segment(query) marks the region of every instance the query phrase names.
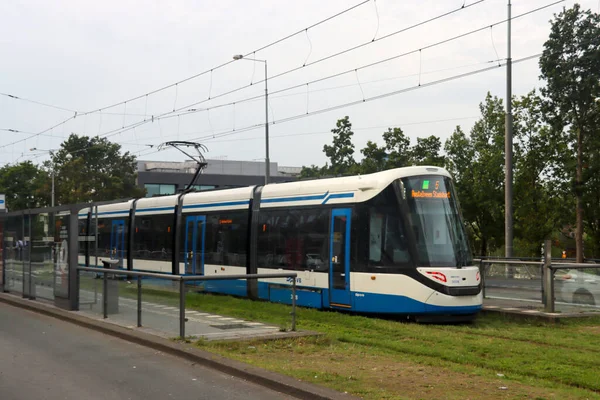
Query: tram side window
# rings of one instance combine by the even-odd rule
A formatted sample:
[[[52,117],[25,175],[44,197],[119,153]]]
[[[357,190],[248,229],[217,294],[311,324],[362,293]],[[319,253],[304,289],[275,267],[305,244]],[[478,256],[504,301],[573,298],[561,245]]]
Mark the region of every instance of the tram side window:
[[[97,252],[97,257],[110,257],[110,248],[111,242],[110,238],[111,232],[111,219],[102,218],[97,220],[98,239]]]
[[[174,214],[163,214],[159,215],[143,215],[135,217],[135,229],[132,249],[133,251],[133,258],[162,261],[170,261],[172,257],[174,218]]]
[[[83,256],[87,254],[90,243],[88,240],[88,218],[82,219],[81,217],[78,221],[78,236],[82,238],[79,243],[78,250],[78,254]]]
[[[243,211],[207,215],[206,220],[205,247],[205,264],[223,265],[232,266],[246,266],[246,249],[248,230],[248,213]]]
[[[261,210],[260,222],[258,232],[258,265],[262,268],[301,270],[328,271],[328,265],[329,213],[330,209],[279,209],[277,210]]]
[[[353,231],[352,235],[353,247],[353,254],[357,254],[352,261],[352,271],[392,273],[398,272],[399,269],[414,266],[408,248],[408,241],[395,195],[392,188],[388,187],[381,193],[366,203],[357,205],[355,214],[356,218],[353,222]]]
[[[381,212],[376,209],[370,209],[369,236],[369,261],[371,265],[382,265],[390,264],[395,265],[408,263],[410,258],[406,244],[406,240],[404,235],[399,217],[391,213]]]
[[[128,233],[129,218],[99,218],[97,223],[98,225],[98,248],[97,257],[111,257],[111,243],[111,236],[113,233],[113,223],[115,226],[114,231],[115,237],[117,234],[117,226],[122,226],[118,229],[125,229],[119,239],[122,243],[119,247],[119,256],[125,258],[126,256],[126,249],[128,237]],[[90,254],[94,253],[90,250]]]

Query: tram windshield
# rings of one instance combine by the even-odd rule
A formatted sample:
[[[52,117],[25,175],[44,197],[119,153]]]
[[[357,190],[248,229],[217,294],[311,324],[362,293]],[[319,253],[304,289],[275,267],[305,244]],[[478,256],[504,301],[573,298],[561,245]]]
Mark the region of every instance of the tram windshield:
[[[411,227],[418,254],[417,266],[453,267],[470,265],[472,261],[464,225],[461,218],[453,185],[448,177],[431,175],[433,176],[420,176],[401,179],[401,191],[409,223]]]

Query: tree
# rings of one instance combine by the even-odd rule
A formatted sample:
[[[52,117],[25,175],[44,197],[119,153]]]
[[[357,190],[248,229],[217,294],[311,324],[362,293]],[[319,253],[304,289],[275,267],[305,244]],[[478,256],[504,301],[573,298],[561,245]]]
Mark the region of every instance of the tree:
[[[540,245],[544,240],[549,238],[554,230],[560,227],[560,223],[564,221],[564,217],[569,203],[565,201],[560,185],[551,182],[547,179],[555,163],[553,154],[556,150],[550,140],[550,127],[543,122],[542,100],[534,90],[521,98],[513,101],[515,162],[514,189],[514,196],[515,236],[520,238],[521,250],[522,255],[538,256]]]
[[[544,45],[544,50],[540,58],[541,78],[546,79],[546,86],[541,90],[546,99],[545,116],[557,136],[556,141],[563,141],[575,154],[575,171],[566,164],[563,169],[573,183],[571,193],[576,197],[576,255],[578,263],[583,261],[584,197],[589,190],[596,190],[585,186],[590,175],[584,173],[584,165],[588,163],[600,132],[598,104],[593,100],[600,95],[600,15],[581,10],[580,4],[575,4],[573,8],[564,10],[553,20],[549,38]]]
[[[385,147],[380,147],[375,143],[371,141],[368,141],[365,147],[360,151],[363,155],[363,159],[360,166],[360,173],[365,174],[377,172],[385,170],[387,165],[387,155]]]
[[[484,102],[480,104],[481,118],[474,125],[468,138],[458,126],[444,146],[447,153],[447,167],[453,175],[464,217],[468,222],[479,246],[481,255],[485,255],[490,251],[500,246],[503,242],[504,211],[503,213],[504,195],[503,189],[504,185],[504,113],[502,101],[488,93]]]
[[[388,153],[388,160],[385,168],[397,168],[411,165],[410,137],[405,136],[401,128],[388,128],[388,131],[383,133],[383,138],[386,145],[386,149]]]
[[[49,206],[50,192],[48,174],[30,161],[26,161],[15,165],[6,165],[0,169],[0,192],[5,193],[6,195],[7,208],[11,211]]]
[[[353,156],[354,154],[354,145],[352,142],[352,137],[354,133],[348,116],[345,117],[337,121],[336,128],[332,129],[333,137],[333,141],[332,145],[324,145],[323,150],[326,155],[330,160],[330,165],[327,172],[332,175],[337,176],[348,174],[356,170],[356,163]]]
[[[300,174],[300,179],[305,179],[318,178],[324,175],[324,169],[323,167],[319,167],[313,164],[309,167],[303,166],[301,171]]]
[[[55,175],[55,181],[58,197],[58,204],[68,204],[95,201],[102,201],[134,197],[143,197],[146,191],[136,186],[136,158],[128,152],[120,154],[121,145],[109,142],[106,138],[79,136],[72,134],[51,157]]]
[[[432,135],[426,138],[417,138],[417,144],[412,147],[411,152],[412,163],[416,165],[430,165],[443,167],[445,163],[445,157],[440,155],[439,154],[442,145],[441,140],[437,137]]]
[[[584,180],[587,184],[583,195],[584,213],[585,229],[588,236],[588,240],[586,244],[586,252],[589,257],[600,258],[600,189],[600,151],[600,133],[595,133],[595,140],[590,143],[589,151],[587,162],[584,166]],[[598,115],[596,126],[600,126],[600,111]],[[600,100],[598,103],[598,110],[600,110]]]

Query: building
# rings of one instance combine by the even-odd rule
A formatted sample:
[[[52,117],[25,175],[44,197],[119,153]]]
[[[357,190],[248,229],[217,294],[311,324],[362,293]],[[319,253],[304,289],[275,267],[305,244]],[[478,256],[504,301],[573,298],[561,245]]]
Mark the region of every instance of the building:
[[[196,181],[193,189],[200,190],[208,190],[263,185],[265,178],[265,162],[259,161],[240,161],[215,159],[217,160],[207,160],[208,164]],[[147,190],[147,197],[175,194],[185,189],[193,177],[196,171],[197,163],[193,161],[174,162],[138,160],[137,165],[137,182],[139,186]],[[270,182],[275,183],[294,181],[298,179],[302,168],[278,166],[277,162],[270,162],[271,175]]]

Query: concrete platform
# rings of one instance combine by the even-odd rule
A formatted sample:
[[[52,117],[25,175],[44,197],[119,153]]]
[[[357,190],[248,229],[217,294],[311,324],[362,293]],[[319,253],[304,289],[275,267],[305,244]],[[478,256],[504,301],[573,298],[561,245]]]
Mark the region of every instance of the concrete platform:
[[[285,331],[281,327],[260,322],[230,317],[194,310],[186,310],[185,314],[186,318],[186,338],[190,338],[210,340],[234,340],[275,339],[313,335],[318,333],[304,331],[300,332]],[[137,328],[137,301],[132,299],[119,297],[119,312],[115,314],[109,314],[107,320],[102,317],[102,294],[97,294],[97,301],[86,306],[81,306],[80,311],[75,312],[96,320],[100,320],[127,328],[145,331],[166,338],[179,337],[179,311],[178,307],[149,302],[142,302],[142,328]],[[82,301],[87,300],[82,295]]]
[[[499,298],[484,298],[482,313],[490,313],[503,314],[509,316],[516,317],[540,319],[550,322],[557,322],[561,319],[600,317],[600,309],[595,307],[587,307],[583,308],[579,306],[566,304],[557,304],[556,308],[561,312],[548,313],[543,310],[543,305],[541,302],[521,299]]]
[[[103,300],[102,293],[102,280],[87,279],[97,285],[97,290],[87,289],[80,289],[80,310],[72,312],[84,315],[89,318],[123,327],[147,332],[165,338],[174,338],[179,336],[179,308],[172,305],[142,301],[142,327],[137,328],[137,300],[122,296],[118,297],[118,313],[109,313],[108,318],[104,320],[102,309]],[[304,336],[319,335],[314,332],[293,332],[288,330],[291,320],[287,327],[271,325],[256,321],[252,321],[193,310],[187,309],[186,314],[186,325],[185,334],[187,338],[211,340],[237,340],[274,339]],[[52,283],[36,281],[34,292],[37,300],[46,300],[52,302],[54,298],[54,291]],[[23,289],[21,279],[13,279],[7,288],[19,296]],[[143,290],[157,287],[145,286]]]

